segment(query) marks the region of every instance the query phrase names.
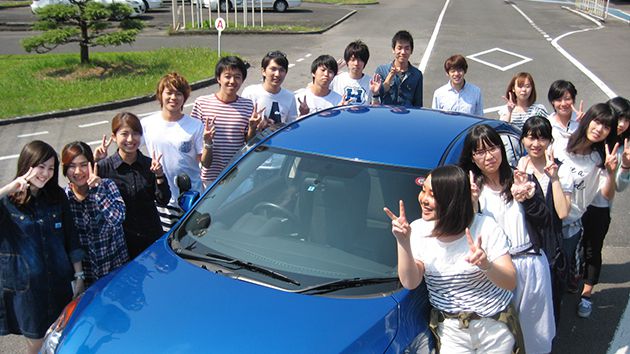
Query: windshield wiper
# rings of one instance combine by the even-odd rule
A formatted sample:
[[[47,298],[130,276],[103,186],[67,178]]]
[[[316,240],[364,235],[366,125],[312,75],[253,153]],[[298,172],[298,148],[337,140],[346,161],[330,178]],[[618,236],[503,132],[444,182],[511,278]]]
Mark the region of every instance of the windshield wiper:
[[[398,277],[382,277],[380,278],[359,278],[341,279],[325,283],[318,284],[294,291],[294,292],[298,293],[311,294],[321,294],[343,289],[375,284],[388,283],[396,281],[396,282],[400,281]]]
[[[289,283],[299,286],[299,282],[283,274],[267,268],[248,262],[243,261],[220,254],[214,253],[199,254],[182,248],[174,249],[175,253],[187,259],[192,259],[209,262],[222,262],[255,272]]]

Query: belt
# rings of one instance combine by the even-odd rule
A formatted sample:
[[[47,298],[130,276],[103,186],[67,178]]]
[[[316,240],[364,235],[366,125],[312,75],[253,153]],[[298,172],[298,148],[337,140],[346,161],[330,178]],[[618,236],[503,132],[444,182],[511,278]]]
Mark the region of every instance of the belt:
[[[442,322],[446,319],[458,319],[459,323],[459,327],[466,329],[469,327],[470,321],[474,320],[478,320],[484,318],[491,318],[495,320],[498,320],[500,316],[500,312],[492,316],[483,317],[474,312],[470,312],[450,313],[442,311],[439,311],[438,322]]]

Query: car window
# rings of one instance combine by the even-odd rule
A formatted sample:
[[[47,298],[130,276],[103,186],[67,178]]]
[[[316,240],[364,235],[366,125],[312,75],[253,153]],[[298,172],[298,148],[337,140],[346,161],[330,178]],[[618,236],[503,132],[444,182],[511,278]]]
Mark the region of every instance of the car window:
[[[211,221],[209,226],[196,229],[196,219],[189,216],[174,233],[182,246],[200,253],[218,253],[247,262],[270,268],[299,280],[303,286],[341,279],[387,277],[397,277],[397,257],[395,240],[391,233],[391,222],[382,210],[385,205],[398,214],[398,200],[404,200],[410,222],[420,216],[417,198],[420,188],[415,182],[417,177],[426,175],[426,171],[377,165],[267,148],[258,148],[249,154],[205,195],[191,214],[206,215]],[[273,279],[257,279],[272,283]]]
[[[514,135],[506,133],[500,133],[501,138],[505,147],[507,158],[509,163],[513,168],[517,167],[519,159],[523,154],[523,148],[519,140],[519,138]]]

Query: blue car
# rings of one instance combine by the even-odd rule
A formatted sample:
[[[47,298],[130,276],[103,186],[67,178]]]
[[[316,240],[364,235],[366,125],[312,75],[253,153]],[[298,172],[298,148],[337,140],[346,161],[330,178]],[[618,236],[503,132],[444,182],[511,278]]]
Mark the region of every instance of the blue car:
[[[397,276],[397,252],[390,221],[382,207],[395,208],[401,198],[408,207],[407,215],[411,221],[420,217],[417,199],[420,188],[416,181],[437,165],[457,163],[465,134],[472,125],[487,123],[501,132],[513,164],[521,154],[517,130],[504,122],[425,109],[351,106],[326,110],[274,130],[267,130],[240,152],[224,172],[171,231],[127,265],[97,282],[67,307],[46,336],[43,351],[50,353],[373,353],[429,352],[434,344],[428,328],[429,302],[424,284],[411,292],[402,287]]]

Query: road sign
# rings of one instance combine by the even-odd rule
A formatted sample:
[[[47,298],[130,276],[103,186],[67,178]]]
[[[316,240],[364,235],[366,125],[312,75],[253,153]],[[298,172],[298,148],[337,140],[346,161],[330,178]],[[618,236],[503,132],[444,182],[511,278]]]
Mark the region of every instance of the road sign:
[[[214,24],[215,24],[215,29],[217,30],[218,34],[217,38],[218,42],[217,46],[218,50],[218,57],[222,56],[221,55],[221,34],[222,32],[225,28],[226,24],[225,20],[221,17],[217,17]]]

